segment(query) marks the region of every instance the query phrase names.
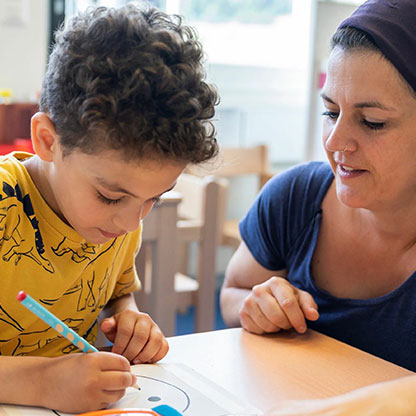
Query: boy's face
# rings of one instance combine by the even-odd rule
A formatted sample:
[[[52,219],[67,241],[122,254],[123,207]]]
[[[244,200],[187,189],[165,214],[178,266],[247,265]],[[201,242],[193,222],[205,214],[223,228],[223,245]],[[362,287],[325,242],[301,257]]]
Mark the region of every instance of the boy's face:
[[[162,194],[173,188],[178,177],[187,164],[168,160],[159,161],[153,160],[146,160],[138,162],[126,162],[119,151],[113,150],[106,150],[94,155],[89,155],[76,150],[63,158],[61,152],[56,152],[52,163],[53,168],[49,170],[47,177],[49,191],[44,196],[53,210],[86,240],[91,243],[100,244],[138,228],[142,219],[149,213],[155,203]]]

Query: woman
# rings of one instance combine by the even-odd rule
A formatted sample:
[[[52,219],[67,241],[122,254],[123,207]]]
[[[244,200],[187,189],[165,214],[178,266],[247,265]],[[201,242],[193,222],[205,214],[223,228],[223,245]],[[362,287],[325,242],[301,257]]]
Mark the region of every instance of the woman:
[[[415,412],[416,402],[415,394],[416,388],[416,376],[409,376],[397,380],[381,383],[361,388],[343,395],[325,399],[297,401],[283,403],[278,407],[265,414],[264,416],[414,416]]]
[[[242,325],[246,330],[260,334],[293,328],[301,333],[309,327],[412,370],[416,370],[414,355],[416,340],[416,166],[414,159],[416,148],[416,3],[412,0],[370,0],[358,8],[353,15],[342,23],[333,37],[327,77],[321,96],[326,108],[324,115],[323,142],[329,163],[313,162],[295,167],[269,181],[240,225],[243,242],[230,261],[221,294],[221,306],[225,322],[231,326]]]

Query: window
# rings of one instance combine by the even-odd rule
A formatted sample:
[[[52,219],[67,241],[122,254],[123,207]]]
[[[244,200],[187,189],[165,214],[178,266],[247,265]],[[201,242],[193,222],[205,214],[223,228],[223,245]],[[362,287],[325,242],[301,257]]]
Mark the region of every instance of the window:
[[[206,56],[206,68],[208,80],[217,85],[221,101],[217,109],[215,120],[220,144],[227,146],[240,146],[264,143],[269,146],[272,162],[286,166],[304,160],[307,110],[307,89],[309,57],[309,37],[311,0],[155,0],[150,3],[169,13],[173,13],[183,15],[185,23],[195,27],[203,45]],[[67,16],[92,5],[118,6],[129,2],[124,0],[67,0]]]

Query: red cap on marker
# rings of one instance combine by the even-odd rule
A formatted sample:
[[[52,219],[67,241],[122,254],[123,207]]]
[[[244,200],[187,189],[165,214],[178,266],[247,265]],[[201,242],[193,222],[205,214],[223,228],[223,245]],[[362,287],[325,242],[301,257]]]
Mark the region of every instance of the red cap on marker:
[[[26,293],[24,291],[20,291],[17,296],[17,300],[19,301],[23,301],[26,297]]]

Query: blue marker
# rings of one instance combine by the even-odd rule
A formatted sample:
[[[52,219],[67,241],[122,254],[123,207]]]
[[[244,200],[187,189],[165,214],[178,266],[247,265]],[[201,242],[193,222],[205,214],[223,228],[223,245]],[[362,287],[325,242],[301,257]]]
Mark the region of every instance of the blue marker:
[[[162,416],[182,416],[182,414],[180,413],[175,409],[170,406],[166,405],[158,405],[160,406],[153,407],[152,410],[153,410],[157,413]]]
[[[17,296],[17,298],[22,304],[46,323],[67,339],[74,345],[82,351],[86,353],[93,352],[98,352],[98,350],[75,332],[35,300],[31,296],[27,294],[23,291],[20,291]]]

